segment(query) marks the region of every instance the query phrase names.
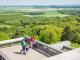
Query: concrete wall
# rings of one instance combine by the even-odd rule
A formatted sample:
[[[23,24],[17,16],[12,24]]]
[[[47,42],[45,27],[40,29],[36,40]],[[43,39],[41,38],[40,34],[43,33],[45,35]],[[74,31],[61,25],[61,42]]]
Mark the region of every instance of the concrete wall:
[[[51,47],[55,49],[60,50],[64,47],[62,46],[70,47],[70,41],[64,41],[62,42],[50,45]]]

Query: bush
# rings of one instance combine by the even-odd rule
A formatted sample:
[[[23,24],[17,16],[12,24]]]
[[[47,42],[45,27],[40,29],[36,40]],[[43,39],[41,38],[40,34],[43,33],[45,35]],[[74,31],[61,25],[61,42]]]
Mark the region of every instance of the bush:
[[[6,40],[10,39],[7,33],[3,32],[0,32],[0,41],[5,40]]]

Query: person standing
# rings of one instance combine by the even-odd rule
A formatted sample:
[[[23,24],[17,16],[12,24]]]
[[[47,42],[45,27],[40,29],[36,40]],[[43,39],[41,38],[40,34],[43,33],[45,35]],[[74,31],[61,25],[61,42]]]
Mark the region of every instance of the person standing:
[[[28,43],[29,47],[30,45],[30,39],[27,35],[25,38],[25,43]]]
[[[31,37],[30,40],[30,47],[33,48],[31,47],[36,48],[36,40],[35,42],[34,37]]]
[[[28,52],[29,48],[29,43],[27,41],[25,45],[26,52]]]
[[[33,46],[33,37],[31,37],[30,40],[30,48],[34,47]]]

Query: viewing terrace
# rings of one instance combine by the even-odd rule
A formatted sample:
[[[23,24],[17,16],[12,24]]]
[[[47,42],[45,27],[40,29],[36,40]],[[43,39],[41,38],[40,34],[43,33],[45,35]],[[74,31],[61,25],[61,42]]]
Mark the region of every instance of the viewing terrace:
[[[18,38],[16,39],[15,39],[3,41],[0,42],[0,59],[3,60],[42,60],[50,57],[53,56],[63,53],[61,50],[58,50],[45,43],[38,41],[36,42],[37,46],[37,48],[30,48],[26,55],[22,54],[20,54],[21,47],[19,42],[23,40],[25,38]],[[71,48],[64,46],[65,49],[72,50]],[[30,37],[29,36],[29,38],[30,38]]]

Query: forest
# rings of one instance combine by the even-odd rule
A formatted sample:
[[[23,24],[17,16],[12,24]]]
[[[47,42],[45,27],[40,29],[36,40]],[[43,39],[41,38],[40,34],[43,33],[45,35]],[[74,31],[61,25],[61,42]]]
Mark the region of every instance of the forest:
[[[2,16],[0,13],[0,41],[11,39],[15,38],[20,37],[21,33],[22,34],[35,37],[37,40],[44,42],[48,44],[51,44],[63,41],[68,40],[72,42],[72,47],[76,47],[74,48],[80,47],[80,13],[79,15],[80,11],[80,10],[76,11],[78,10],[69,11],[69,10],[62,11],[64,10],[59,10],[61,11],[57,11],[63,14],[66,14],[70,16],[59,17],[59,16],[54,17],[52,16],[46,17],[48,16],[30,16],[16,15],[17,14],[13,15],[7,15],[3,14]],[[38,12],[34,13],[28,13],[32,15],[37,14],[35,15],[39,14],[42,15],[40,14],[45,14],[42,12]]]

